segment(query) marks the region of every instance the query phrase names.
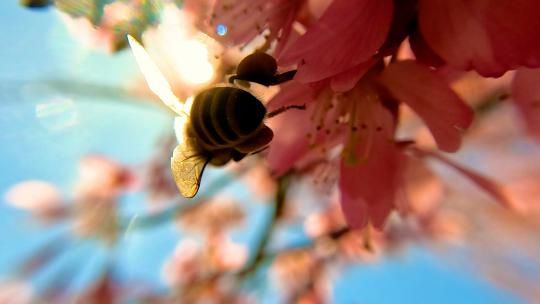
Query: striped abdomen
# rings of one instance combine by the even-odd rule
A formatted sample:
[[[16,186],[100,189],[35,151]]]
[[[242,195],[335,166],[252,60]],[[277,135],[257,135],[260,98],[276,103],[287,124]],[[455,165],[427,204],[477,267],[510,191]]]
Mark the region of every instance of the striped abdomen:
[[[260,128],[266,114],[266,110],[263,104],[255,97],[250,93],[237,87],[213,87],[198,94],[194,100],[190,113],[191,129],[199,144],[204,151],[212,151],[233,148],[245,141]]]

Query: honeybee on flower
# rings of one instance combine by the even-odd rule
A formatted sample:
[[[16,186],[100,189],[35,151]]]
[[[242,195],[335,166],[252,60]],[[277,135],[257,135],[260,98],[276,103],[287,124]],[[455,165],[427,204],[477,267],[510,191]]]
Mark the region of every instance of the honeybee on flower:
[[[289,80],[294,76],[295,71],[277,74],[277,65],[273,57],[261,52],[256,52],[243,59],[238,66],[237,74],[229,78],[229,84],[217,85],[203,90],[187,102],[181,103],[171,90],[170,86],[143,48],[132,36],[127,37],[139,65],[144,74],[150,88],[169,108],[179,115],[175,121],[175,130],[179,144],[175,147],[171,160],[171,168],[174,179],[181,194],[188,199],[195,196],[198,191],[203,172],[207,164],[222,166],[232,160],[239,161],[247,155],[256,153],[265,148],[274,136],[272,130],[265,125],[264,119],[272,117],[291,108],[303,108],[292,104],[268,113],[263,103],[247,90],[235,84],[235,80],[249,81],[268,86],[278,84]]]

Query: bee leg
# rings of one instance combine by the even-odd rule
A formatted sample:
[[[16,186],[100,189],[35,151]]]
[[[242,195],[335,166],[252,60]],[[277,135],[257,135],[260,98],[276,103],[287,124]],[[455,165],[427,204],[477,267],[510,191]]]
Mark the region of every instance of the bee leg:
[[[228,81],[230,84],[234,84],[235,82],[239,85],[246,88],[250,88],[251,86],[250,82],[246,80],[244,80],[238,77],[238,75],[231,75],[230,77],[229,75]]]
[[[292,70],[280,74],[276,74],[273,78],[267,85],[268,87],[268,85],[273,86],[271,85],[276,85],[289,81],[293,79],[297,71],[298,70]]]
[[[232,75],[228,78],[228,82],[232,84],[236,81],[241,84],[247,82],[252,82],[260,84],[266,86],[271,86],[280,84],[289,81],[293,79],[297,71],[296,70],[292,70],[283,73],[274,75],[269,77],[265,75],[251,75],[247,76],[239,75]]]
[[[269,145],[267,145],[260,149],[250,153],[250,155],[253,155],[263,152],[269,148]]]
[[[232,159],[237,162],[243,159],[243,158],[248,154],[244,153],[234,150],[232,154]]]
[[[231,149],[223,149],[221,150],[217,150],[213,152],[212,151],[212,156],[210,158],[209,162],[211,165],[218,166],[223,166],[233,158],[233,150]]]
[[[243,142],[234,147],[236,150],[242,153],[250,153],[258,150],[268,145],[268,143],[273,139],[273,133],[271,129],[264,125],[264,126],[255,133]]]
[[[282,113],[291,109],[305,110],[306,108],[305,104],[303,105],[291,105],[285,106],[275,109],[275,110],[268,113],[266,115],[267,118],[271,118]]]

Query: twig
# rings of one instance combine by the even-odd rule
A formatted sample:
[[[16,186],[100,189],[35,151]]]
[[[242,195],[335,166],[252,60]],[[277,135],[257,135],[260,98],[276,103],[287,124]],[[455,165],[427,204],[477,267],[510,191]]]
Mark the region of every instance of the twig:
[[[263,233],[261,237],[259,245],[257,247],[255,255],[252,261],[248,264],[249,265],[237,274],[241,279],[245,279],[250,275],[255,272],[265,258],[265,251],[277,221],[282,215],[286,194],[290,181],[289,175],[285,175],[281,177],[277,180],[278,187],[275,196],[275,203],[271,219]]]

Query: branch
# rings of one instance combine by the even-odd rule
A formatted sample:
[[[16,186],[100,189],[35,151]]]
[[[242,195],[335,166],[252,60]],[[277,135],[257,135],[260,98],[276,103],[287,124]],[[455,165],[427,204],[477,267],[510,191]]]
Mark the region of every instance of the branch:
[[[289,186],[290,180],[290,175],[285,175],[281,177],[277,180],[278,187],[275,196],[275,203],[271,219],[266,228],[263,232],[260,242],[256,250],[255,256],[251,262],[246,268],[238,273],[239,279],[244,279],[254,273],[261,264],[265,258],[265,251],[273,231],[276,225],[278,219],[282,216],[286,195],[287,190]]]

